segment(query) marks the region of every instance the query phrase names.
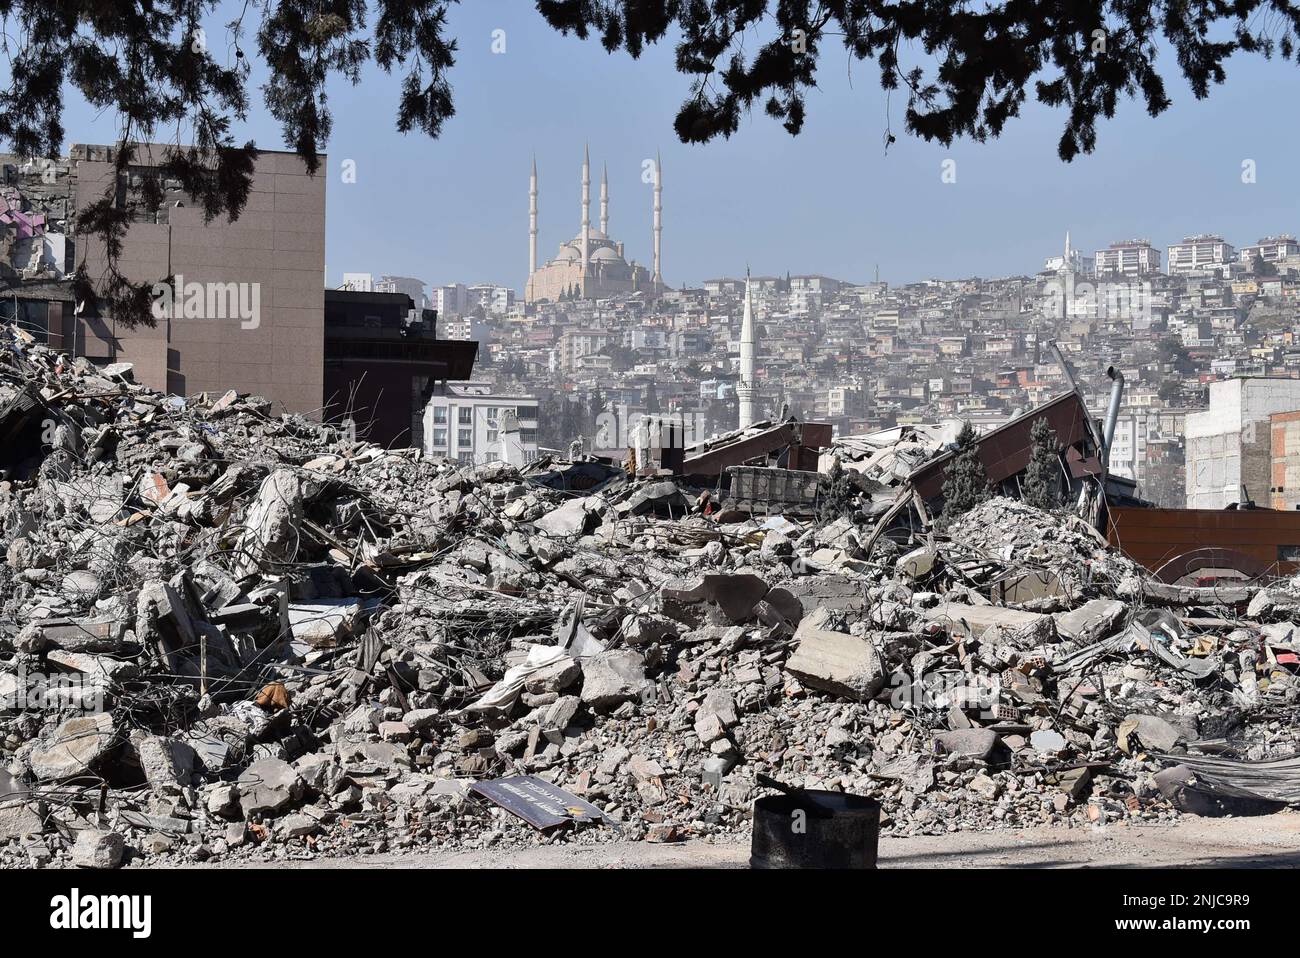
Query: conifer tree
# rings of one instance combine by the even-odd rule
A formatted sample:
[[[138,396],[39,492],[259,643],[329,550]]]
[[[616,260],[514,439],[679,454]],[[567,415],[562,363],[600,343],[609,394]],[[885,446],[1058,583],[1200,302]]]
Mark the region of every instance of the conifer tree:
[[[968,420],[963,426],[956,440],[956,451],[946,472],[942,492],[945,503],[939,520],[944,526],[990,497],[990,487],[988,477],[979,456],[976,431]]]
[[[1059,478],[1060,468],[1059,464],[1060,446],[1055,432],[1044,417],[1036,420],[1031,431],[1032,452],[1022,487],[1022,497],[1025,502],[1042,510],[1052,510],[1060,508]]]

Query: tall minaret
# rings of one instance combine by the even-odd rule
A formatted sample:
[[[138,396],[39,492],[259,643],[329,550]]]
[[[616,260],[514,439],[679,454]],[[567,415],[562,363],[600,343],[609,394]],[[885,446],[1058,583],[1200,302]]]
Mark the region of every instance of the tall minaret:
[[[737,389],[739,404],[739,428],[744,429],[750,426],[755,420],[755,410],[756,374],[755,363],[756,347],[750,285],[750,274],[747,266],[740,348],[740,382]]]
[[[1072,315],[1075,298],[1076,278],[1072,256],[1072,251],[1069,231],[1066,230],[1062,280],[1062,319],[1068,318]]]
[[[537,268],[538,211],[538,182],[535,155],[532,164],[532,169],[530,179],[530,208],[529,277],[530,281]]]
[[[582,270],[581,283],[581,296],[586,299],[587,291],[587,281],[590,251],[589,247],[590,229],[589,211],[590,201],[590,183],[589,150],[585,145],[584,150],[584,160],[582,170],[582,205],[581,238],[582,247],[581,266]]]
[[[653,208],[653,274],[652,278],[654,286],[657,292],[662,286],[661,260],[662,206],[662,169],[661,158],[657,150],[655,169]]]
[[[609,199],[608,188],[607,165],[603,165],[600,199],[600,230],[608,240],[608,205]]]

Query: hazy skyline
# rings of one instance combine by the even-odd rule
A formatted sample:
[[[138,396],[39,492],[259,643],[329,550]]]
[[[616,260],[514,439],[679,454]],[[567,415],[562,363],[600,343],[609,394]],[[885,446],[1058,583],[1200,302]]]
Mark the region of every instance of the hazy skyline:
[[[1255,58],[1230,62],[1228,82],[1197,103],[1181,79],[1168,79],[1174,107],[1152,120],[1137,102],[1123,101],[1116,118],[1099,126],[1097,152],[1064,165],[1055,154],[1065,114],[1029,104],[998,140],[941,147],[903,133],[903,96],[888,105],[873,64],[857,64],[828,42],[804,132],[794,138],[760,112],[749,116],[732,139],[689,147],[677,141],[671,125],[689,82],[674,71],[672,44],[651,47],[638,61],[551,30],[531,5],[511,0],[483,0],[450,8],[449,20],[460,47],[451,77],[457,110],[440,140],[395,131],[399,80],[369,65],[359,86],[332,81],[333,136],[327,147],[327,280],[337,286],[345,270],[414,276],[429,282],[497,282],[523,290],[528,252],[528,171],[536,153],[540,185],[539,259],[543,262],[579,230],[581,150],[590,143],[594,183],[607,163],[610,183],[610,233],[626,244],[627,257],[648,265],[651,252],[651,187],[642,181],[643,162],[662,151],[664,171],[663,273],[671,287],[742,272],[748,262],[756,274],[818,273],[865,282],[875,273],[895,284],[935,277],[999,276],[1036,271],[1061,245],[1067,228],[1075,246],[1088,253],[1115,240],[1142,235],[1161,248],[1189,233],[1214,231],[1239,247],[1270,233],[1300,231],[1300,207],[1292,174],[1300,135],[1285,122],[1285,104],[1300,88],[1297,66]],[[115,141],[113,116],[97,116],[70,90],[65,143]],[[262,149],[284,149],[280,128],[261,105],[261,75],[255,66],[249,121],[234,130],[237,140],[253,138]],[[231,10],[224,8],[208,27],[208,42],[221,59]],[[943,160],[956,160],[956,183],[941,182]],[[356,161],[356,183],[341,182],[342,161]],[[1255,161],[1257,182],[1242,183],[1242,161]],[[492,53],[493,30],[505,30],[505,53]],[[883,151],[888,116],[898,141]]]

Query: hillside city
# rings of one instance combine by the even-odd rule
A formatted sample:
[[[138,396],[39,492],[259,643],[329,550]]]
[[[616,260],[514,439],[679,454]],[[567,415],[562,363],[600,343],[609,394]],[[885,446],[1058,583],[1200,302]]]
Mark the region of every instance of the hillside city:
[[[1162,250],[1146,240],[1119,241],[1088,255],[1066,244],[1034,273],[995,278],[936,279],[895,286],[884,280],[861,282],[818,275],[752,276],[750,286],[757,326],[759,416],[830,422],[838,438],[942,419],[962,419],[987,432],[1069,388],[1052,344],[1065,356],[1094,416],[1102,416],[1111,384],[1104,371],[1113,364],[1127,380],[1110,459],[1111,473],[1135,479],[1142,498],[1168,508],[1189,505],[1185,484],[1187,418],[1209,410],[1211,382],[1236,377],[1300,377],[1300,244],[1288,234],[1237,247],[1209,234],[1189,237]],[[689,442],[735,429],[744,275],[706,280],[700,287],[666,288],[656,300],[640,291],[593,300],[575,297],[526,305],[508,285],[450,283],[428,289],[417,279],[347,274],[345,286],[406,291],[437,309],[440,335],[480,343],[476,378],[490,385],[490,396],[525,396],[537,402],[536,428],[522,434],[530,452],[567,449],[578,439],[586,452],[612,451],[596,427],[601,411],[634,425],[643,415],[681,417]],[[474,450],[442,445],[447,433],[428,436],[428,451],[473,461]],[[1275,507],[1294,508],[1299,490],[1283,491]],[[1250,498],[1265,504],[1272,489],[1247,489]],[[1300,407],[1300,391],[1283,402],[1286,413]]]

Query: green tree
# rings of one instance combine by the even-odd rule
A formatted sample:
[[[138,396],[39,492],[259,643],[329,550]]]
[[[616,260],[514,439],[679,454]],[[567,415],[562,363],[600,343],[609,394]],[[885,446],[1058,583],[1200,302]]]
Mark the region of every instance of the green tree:
[[[839,458],[835,457],[827,474],[819,478],[818,518],[823,524],[853,512],[856,497],[851,479],[843,467]]]
[[[1050,511],[1060,508],[1060,458],[1061,447],[1056,434],[1044,416],[1034,421],[1030,435],[1032,446],[1031,455],[1022,487],[1022,497],[1025,502],[1037,508]]]
[[[977,433],[968,420],[963,426],[957,438],[955,451],[945,475],[942,491],[944,503],[940,518],[941,525],[946,526],[958,517],[990,497],[989,479],[979,456]]]

